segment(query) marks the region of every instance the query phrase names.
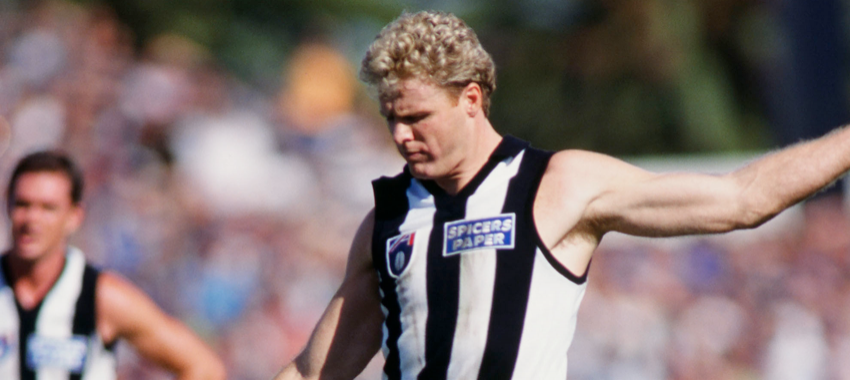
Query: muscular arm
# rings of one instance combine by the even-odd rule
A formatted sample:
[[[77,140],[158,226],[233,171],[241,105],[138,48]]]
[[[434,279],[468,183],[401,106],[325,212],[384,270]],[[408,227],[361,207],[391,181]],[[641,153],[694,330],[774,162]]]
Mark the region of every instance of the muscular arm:
[[[306,379],[352,379],[358,375],[379,350],[382,333],[381,328],[383,317],[380,307],[380,300],[377,275],[372,266],[371,251],[372,228],[375,223],[371,212],[362,223],[356,235],[350,252],[344,281],[331,301],[316,327],[304,351],[275,377],[275,380]]]
[[[98,318],[97,322],[98,330],[106,343],[119,338],[125,339],[144,357],[176,374],[179,380],[223,380],[225,376],[224,366],[215,353],[209,348],[190,330],[180,322],[167,315],[146,295],[132,284],[116,275],[109,273],[102,273],[98,281],[96,299]]]
[[[541,190],[535,208],[536,218],[544,220],[549,244],[557,244],[574,233],[593,235],[589,239],[598,239],[609,230],[644,236],[667,236],[700,233],[714,233],[758,226],[782,211],[834,181],[850,168],[850,129],[842,128],[818,139],[795,145],[765,156],[734,172],[724,175],[711,175],[687,173],[657,174],[648,172],[610,157],[587,152],[573,151],[560,152],[554,156],[541,185]],[[541,206],[561,211],[560,217]]]

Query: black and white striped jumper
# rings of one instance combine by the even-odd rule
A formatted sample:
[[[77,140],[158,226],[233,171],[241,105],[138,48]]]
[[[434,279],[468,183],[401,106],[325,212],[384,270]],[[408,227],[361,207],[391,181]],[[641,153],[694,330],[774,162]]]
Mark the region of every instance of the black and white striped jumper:
[[[384,379],[452,379],[566,379],[568,351],[575,329],[577,311],[586,287],[586,275],[578,277],[559,264],[542,243],[532,218],[532,206],[541,178],[553,153],[533,148],[523,141],[506,136],[477,175],[456,195],[449,195],[433,182],[414,179],[407,169],[396,177],[379,179],[373,182],[376,201],[373,241],[373,262],[379,276],[383,310],[385,317],[383,328]]]

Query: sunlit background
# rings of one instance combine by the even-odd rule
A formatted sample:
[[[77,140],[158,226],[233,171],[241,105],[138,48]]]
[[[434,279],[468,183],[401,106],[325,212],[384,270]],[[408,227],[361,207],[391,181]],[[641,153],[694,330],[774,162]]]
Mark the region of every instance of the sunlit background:
[[[849,1],[836,0],[533,0],[454,1],[320,0],[182,0],[40,1],[0,0],[0,160],[3,179],[22,153],[55,146],[69,151],[85,169],[87,224],[72,240],[98,265],[119,272],[144,289],[163,308],[189,325],[225,359],[232,379],[268,379],[298,352],[342,278],[348,246],[358,223],[372,205],[370,180],[402,169],[369,92],[356,78],[359,60],[376,32],[404,10],[436,9],[454,12],[469,22],[497,63],[498,77],[491,118],[496,129],[549,149],[579,148],[605,152],[655,170],[729,170],[773,148],[818,135],[848,121]],[[756,230],[717,236],[657,240],[608,236],[594,259],[570,357],[570,379],[850,379],[850,226],[840,187]],[[170,378],[121,345],[120,376],[126,380]],[[379,379],[381,361],[378,357],[360,378]]]

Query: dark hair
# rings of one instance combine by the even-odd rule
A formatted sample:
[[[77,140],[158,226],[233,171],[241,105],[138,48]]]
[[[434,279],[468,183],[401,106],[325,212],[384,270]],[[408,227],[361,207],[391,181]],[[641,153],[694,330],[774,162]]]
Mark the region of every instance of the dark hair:
[[[82,198],[84,183],[83,177],[81,171],[68,155],[59,151],[51,150],[32,153],[24,157],[17,163],[9,181],[7,192],[7,206],[11,205],[17,181],[22,175],[27,173],[48,172],[53,172],[65,175],[71,183],[71,199],[73,204],[79,204]]]

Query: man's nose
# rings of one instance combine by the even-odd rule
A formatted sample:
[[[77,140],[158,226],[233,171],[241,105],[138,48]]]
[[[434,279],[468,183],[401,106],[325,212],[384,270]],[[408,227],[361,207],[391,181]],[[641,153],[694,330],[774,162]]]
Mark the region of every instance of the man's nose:
[[[393,138],[396,145],[402,145],[406,142],[413,140],[414,137],[412,129],[409,125],[395,121],[391,127]]]

